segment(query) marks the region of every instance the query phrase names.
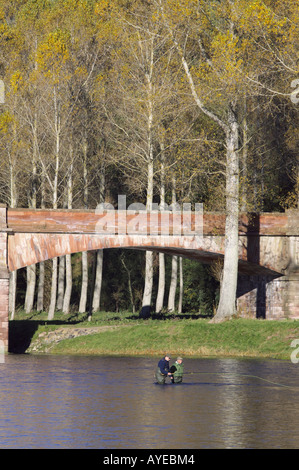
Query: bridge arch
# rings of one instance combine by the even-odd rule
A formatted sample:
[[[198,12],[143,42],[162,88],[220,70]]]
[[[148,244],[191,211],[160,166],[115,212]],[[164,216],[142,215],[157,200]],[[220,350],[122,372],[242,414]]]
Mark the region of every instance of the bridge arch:
[[[12,271],[43,261],[68,254],[72,254],[85,251],[92,251],[102,249],[112,249],[119,248],[126,249],[149,250],[163,252],[167,254],[178,255],[198,260],[205,263],[209,263],[218,258],[223,256],[223,251],[222,240],[218,243],[213,243],[208,246],[199,246],[198,241],[192,237],[170,236],[172,237],[150,236],[135,236],[127,235],[107,236],[101,235],[85,234],[21,233],[16,233],[8,237],[8,266],[10,271]]]
[[[193,237],[187,236],[168,236],[118,235],[73,234],[51,233],[15,233],[8,236],[8,267],[10,272],[43,261],[68,254],[105,249],[113,249],[118,248],[127,249],[148,250],[160,252],[170,255],[176,255],[196,260],[205,264],[210,264],[214,261],[224,257],[224,236]],[[239,273],[250,275],[258,274],[276,276],[280,274],[271,266],[263,266],[248,260],[248,250],[241,238],[239,245]]]
[[[202,235],[193,235],[192,229],[197,226],[197,215],[191,212],[189,218],[172,213],[158,212],[152,218],[151,213],[132,214],[128,211],[107,212],[98,214],[94,211],[37,209],[9,209],[0,206],[0,229],[7,234],[7,264],[10,271],[69,253],[109,248],[130,248],[161,251],[171,254],[177,254],[208,263],[224,255],[225,214],[217,213],[204,213],[202,220]],[[264,214],[241,214],[239,224],[239,271],[248,274],[284,274],[291,258],[297,260],[297,246],[299,242],[299,211],[286,213]],[[128,235],[126,227],[132,227],[138,223],[138,234]],[[177,227],[185,229],[186,225],[192,230],[186,235],[177,234]],[[170,229],[165,236],[165,228]]]

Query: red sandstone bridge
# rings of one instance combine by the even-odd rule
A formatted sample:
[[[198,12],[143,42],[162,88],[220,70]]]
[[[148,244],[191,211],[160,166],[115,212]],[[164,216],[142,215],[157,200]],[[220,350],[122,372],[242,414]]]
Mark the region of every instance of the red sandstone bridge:
[[[208,264],[224,256],[225,213],[204,213],[202,219],[201,233],[195,230],[198,222],[196,213],[191,213],[185,217],[181,214],[158,212],[154,213],[122,211],[108,211],[101,213],[96,211],[37,209],[10,209],[0,205],[0,339],[8,346],[8,302],[9,272],[55,257],[83,251],[112,248],[151,250],[192,258]],[[239,257],[238,310],[241,315],[251,317],[276,318],[299,318],[299,210],[291,210],[284,213],[241,214],[239,221]]]

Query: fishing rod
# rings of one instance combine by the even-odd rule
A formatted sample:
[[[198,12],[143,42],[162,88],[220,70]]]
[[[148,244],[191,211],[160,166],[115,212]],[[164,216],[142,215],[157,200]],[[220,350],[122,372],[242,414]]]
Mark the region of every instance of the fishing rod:
[[[195,375],[199,374],[206,375],[219,375],[228,374],[232,375],[233,374],[238,376],[256,378],[263,381],[267,382],[271,384],[290,389],[294,389],[298,391],[299,387],[296,387],[283,384],[271,381],[267,379],[255,375],[238,373],[230,372],[186,372],[188,373],[184,373],[184,375]]]

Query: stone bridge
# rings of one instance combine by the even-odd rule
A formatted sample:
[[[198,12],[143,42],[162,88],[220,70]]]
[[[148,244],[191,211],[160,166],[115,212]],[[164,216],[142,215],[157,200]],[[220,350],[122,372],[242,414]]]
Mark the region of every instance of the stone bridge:
[[[131,248],[143,250],[152,250],[192,258],[207,264],[223,258],[224,250],[225,214],[219,213],[189,213],[118,211],[96,211],[36,209],[12,209],[0,205],[0,338],[8,348],[8,307],[9,273],[23,267],[62,255],[84,251],[111,248]],[[299,318],[299,210],[291,210],[284,213],[241,214],[239,221],[239,273],[237,298],[239,315],[275,319],[286,318]]]

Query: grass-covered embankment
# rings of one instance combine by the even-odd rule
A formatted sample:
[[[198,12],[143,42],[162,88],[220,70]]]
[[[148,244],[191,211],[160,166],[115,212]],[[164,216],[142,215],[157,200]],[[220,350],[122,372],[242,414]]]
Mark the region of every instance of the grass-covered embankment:
[[[20,312],[14,321],[10,322],[10,340],[12,352],[33,352],[57,354],[126,355],[160,355],[166,352],[188,356],[257,357],[267,357],[283,359],[289,359],[293,349],[290,346],[293,339],[299,338],[299,321],[290,320],[276,321],[236,319],[218,324],[211,324],[208,319],[198,318],[194,316],[183,316],[165,315],[158,319],[142,320],[128,312],[119,314],[100,312],[93,315],[92,321],[88,322],[83,316],[65,316],[57,314],[54,321],[47,321],[46,314],[33,315],[30,319]]]

